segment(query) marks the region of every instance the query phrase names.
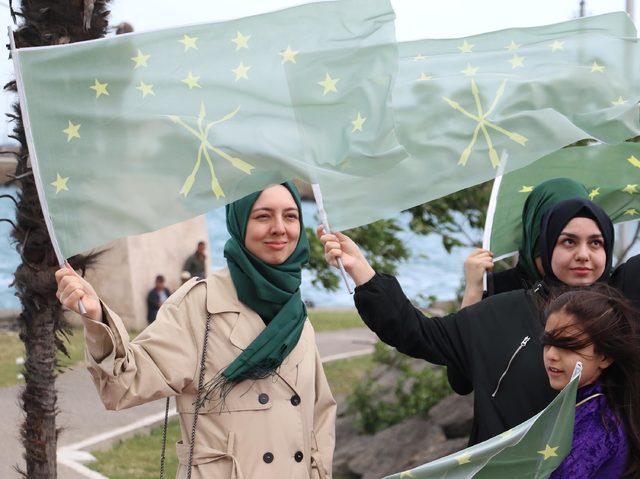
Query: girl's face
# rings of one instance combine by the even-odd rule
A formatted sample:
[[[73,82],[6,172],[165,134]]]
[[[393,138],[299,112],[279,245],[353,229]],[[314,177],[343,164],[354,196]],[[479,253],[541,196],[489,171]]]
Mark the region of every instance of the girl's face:
[[[595,352],[594,345],[591,345],[576,351],[545,345],[543,355],[544,363],[551,387],[556,390],[560,390],[569,383],[577,361],[581,361],[583,366],[579,387],[593,383],[613,361],[601,354]],[[562,311],[550,314],[547,320],[545,331],[549,332],[556,329],[568,327],[565,331],[568,336],[582,338],[586,335],[576,324],[575,318]]]
[[[245,245],[250,252],[258,258],[268,264],[274,265],[283,264],[296,248],[300,234],[300,218],[298,208],[295,201],[287,188],[281,185],[277,185],[265,189],[260,195],[253,206],[246,228]]]
[[[606,263],[606,254],[603,236],[596,222],[588,218],[577,217],[572,219],[564,228],[558,238],[552,254],[551,266],[556,277],[565,284],[571,286],[588,286],[594,284],[603,273]]]

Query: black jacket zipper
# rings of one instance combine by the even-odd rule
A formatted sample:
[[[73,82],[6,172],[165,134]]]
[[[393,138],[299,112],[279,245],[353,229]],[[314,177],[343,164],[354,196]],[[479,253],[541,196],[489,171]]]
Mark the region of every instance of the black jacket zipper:
[[[495,398],[498,391],[500,387],[502,381],[506,375],[513,361],[518,354],[527,344],[530,339],[530,336],[525,336],[520,344],[511,357],[508,363],[506,368],[503,372],[498,381],[495,391],[491,395]]]

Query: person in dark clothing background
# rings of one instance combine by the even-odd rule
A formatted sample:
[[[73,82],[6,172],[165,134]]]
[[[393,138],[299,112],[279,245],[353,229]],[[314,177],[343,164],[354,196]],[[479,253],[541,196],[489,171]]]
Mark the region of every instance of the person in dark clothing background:
[[[166,300],[171,294],[165,283],[165,278],[161,275],[157,275],[155,281],[155,287],[148,293],[147,300],[148,311],[147,320],[150,325],[155,319],[159,309]]]
[[[183,266],[183,271],[189,272],[192,278],[196,277],[204,279],[206,277],[205,273],[206,267],[206,257],[205,253],[206,245],[204,241],[200,241],[197,246],[197,250],[191,255],[187,258]]]
[[[325,257],[332,266],[340,256],[345,267],[356,283],[355,304],[362,319],[382,340],[405,354],[437,364],[454,367],[468,378],[474,389],[474,418],[469,444],[476,444],[516,426],[541,411],[557,394],[549,385],[542,358],[541,336],[544,328],[543,307],[555,287],[585,287],[610,276],[614,237],[613,225],[604,211],[588,200],[573,199],[557,203],[543,218],[540,235],[540,263],[546,275],[530,289],[520,289],[493,296],[445,317],[427,317],[409,301],[394,276],[376,273],[353,241],[343,234],[324,234],[321,227],[318,232],[325,247]]]

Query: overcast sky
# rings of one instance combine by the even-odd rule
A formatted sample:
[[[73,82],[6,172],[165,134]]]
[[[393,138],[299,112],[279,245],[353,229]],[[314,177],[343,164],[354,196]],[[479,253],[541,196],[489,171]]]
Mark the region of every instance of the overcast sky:
[[[535,26],[564,21],[578,16],[580,2],[575,0],[390,0],[397,14],[396,26],[397,40],[402,41],[430,38],[458,37],[513,27]],[[128,20],[138,32],[180,25],[224,20],[262,13],[309,2],[297,0],[162,0],[113,0],[111,23],[116,24]],[[625,11],[626,0],[586,0],[586,14],[593,15],[615,11]],[[0,0],[0,18],[4,32],[11,21],[6,1]],[[0,79],[7,80],[12,76],[9,60],[0,61]],[[7,124],[0,121],[0,143],[6,143]],[[635,0],[636,6],[635,22],[637,26],[640,0]],[[6,93],[0,107],[12,100]]]

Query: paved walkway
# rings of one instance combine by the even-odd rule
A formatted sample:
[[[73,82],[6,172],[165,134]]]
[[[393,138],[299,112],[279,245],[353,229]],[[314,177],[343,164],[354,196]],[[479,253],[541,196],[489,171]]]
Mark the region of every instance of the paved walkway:
[[[78,368],[61,375],[58,379],[58,406],[61,412],[58,416],[58,426],[63,428],[58,441],[59,448],[86,441],[99,435],[105,435],[116,429],[125,427],[150,416],[164,413],[164,400],[159,401],[117,412],[105,410],[92,383],[88,372],[83,368]],[[0,436],[0,478],[10,479],[19,477],[13,468],[18,463],[23,463],[21,458],[22,450],[18,440],[19,425],[22,420],[22,414],[18,404],[18,395],[20,387],[0,388],[0,420],[3,432]],[[318,347],[323,360],[339,359],[343,356],[372,348],[376,336],[365,328],[355,328],[321,333],[317,334]],[[87,475],[82,475],[63,465],[59,465],[58,479],[86,479]],[[114,439],[100,441],[91,447],[107,447]]]

